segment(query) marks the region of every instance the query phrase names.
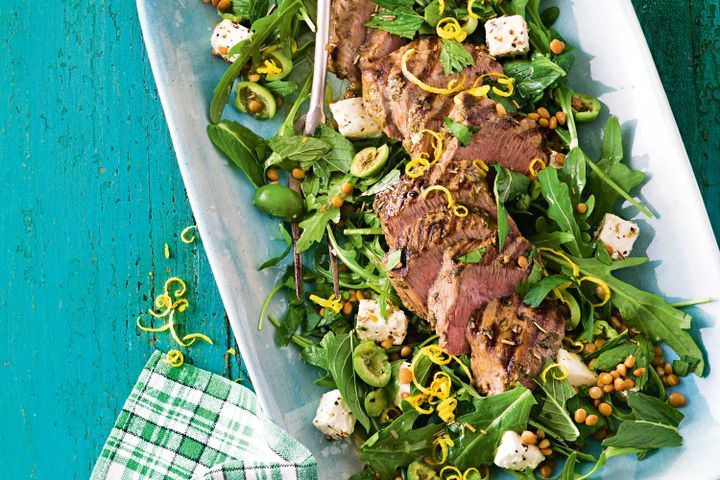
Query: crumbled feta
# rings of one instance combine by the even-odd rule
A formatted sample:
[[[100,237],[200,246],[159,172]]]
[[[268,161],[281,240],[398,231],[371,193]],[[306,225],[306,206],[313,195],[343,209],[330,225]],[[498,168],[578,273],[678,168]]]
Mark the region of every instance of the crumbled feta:
[[[355,419],[345,404],[342,398],[339,390],[335,389],[322,395],[315,417],[313,421],[314,426],[329,438],[335,440],[344,438],[352,434],[355,424]]]
[[[501,468],[509,469],[519,471],[525,471],[528,467],[532,470],[536,468],[545,458],[537,446],[523,444],[520,439],[520,435],[512,431],[505,431],[495,453],[494,464]]]
[[[351,138],[363,139],[380,137],[382,131],[381,126],[368,114],[364,107],[362,98],[357,97],[343,100],[330,104],[329,107],[338,125],[339,132],[346,137]]]
[[[371,299],[364,299],[359,301],[358,311],[356,319],[356,328],[357,334],[360,339],[369,339],[381,342],[388,339],[392,340],[393,344],[398,345],[402,344],[407,332],[408,320],[404,312],[388,302],[386,306],[387,319],[382,317],[380,303]]]
[[[398,390],[393,401],[396,406],[400,407],[403,399],[410,396],[411,390],[411,386],[412,380],[406,383],[401,382],[398,377]],[[403,362],[400,367],[399,371],[405,368],[410,369],[412,365],[408,362]]]
[[[529,37],[527,25],[523,17],[519,15],[503,16],[491,19],[485,23],[486,41],[490,54],[497,57],[502,56],[509,56],[527,53],[529,49]]]
[[[613,259],[618,259],[627,258],[631,252],[635,242],[639,235],[639,228],[637,224],[633,222],[625,220],[615,215],[609,213],[604,216],[596,234],[596,240],[601,240],[611,254]]]
[[[567,369],[568,374],[567,378],[570,384],[576,387],[583,385],[587,385],[591,386],[597,384],[597,374],[590,370],[578,355],[567,351],[563,349],[559,349],[557,357],[557,363],[561,365]]]
[[[226,61],[233,63],[238,55],[234,55],[232,58],[228,58],[227,53],[236,44],[251,37],[252,33],[249,29],[241,25],[226,19],[217,24],[213,32],[211,39],[212,50],[215,55],[219,55]]]

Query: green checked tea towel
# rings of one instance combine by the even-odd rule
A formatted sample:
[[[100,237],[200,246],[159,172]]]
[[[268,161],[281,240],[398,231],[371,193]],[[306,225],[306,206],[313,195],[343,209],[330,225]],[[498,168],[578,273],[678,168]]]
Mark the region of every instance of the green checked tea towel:
[[[279,428],[263,417],[254,394],[244,387],[221,376],[213,374],[189,365],[174,368],[164,361],[165,355],[155,351],[143,370],[114,426],[91,476],[92,480],[166,479],[171,480],[248,480],[252,479],[285,480],[318,480],[316,461],[307,449]]]

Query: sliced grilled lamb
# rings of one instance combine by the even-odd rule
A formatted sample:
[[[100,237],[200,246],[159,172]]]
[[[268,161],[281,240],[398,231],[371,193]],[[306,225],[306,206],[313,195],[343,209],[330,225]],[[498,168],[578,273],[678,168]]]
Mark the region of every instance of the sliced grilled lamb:
[[[354,81],[360,81],[360,71],[357,64],[361,49],[366,39],[368,29],[365,25],[370,19],[377,6],[372,0],[332,0],[331,7],[328,49],[328,69],[339,78]]]
[[[435,324],[435,329],[440,338],[440,345],[449,353],[456,355],[469,353],[470,345],[466,337],[467,328],[474,312],[483,307],[492,299],[503,297],[514,293],[516,285],[527,277],[529,270],[528,264],[523,268],[518,265],[518,258],[527,254],[531,247],[527,241],[519,235],[511,239],[501,255],[497,252],[496,235],[484,240],[474,240],[464,244],[457,244],[445,251],[441,269],[435,281],[428,291],[428,300],[429,320]],[[477,263],[465,263],[459,258],[464,254],[479,248],[483,248],[481,261]]]
[[[367,32],[365,40],[359,51],[358,67],[360,71],[364,70],[371,67],[375,63],[403,46],[406,42],[403,38],[385,31],[372,28],[367,28]],[[360,80],[359,76],[356,80]]]
[[[476,97],[464,92],[455,97],[454,106],[448,116],[457,122],[465,125],[476,131],[473,136],[472,141],[468,146],[464,146],[455,138],[449,138],[442,158],[456,161],[481,159],[488,164],[499,163],[505,167],[524,174],[528,174],[531,162],[536,158],[542,159],[546,166],[549,162],[548,150],[545,145],[545,139],[535,122],[525,117],[504,113],[495,101],[485,97]]]
[[[463,44],[467,51],[473,56],[474,64],[453,75],[445,76],[440,59],[442,41],[436,37],[421,37],[380,60],[362,72],[363,96],[366,109],[384,129],[385,133],[389,136],[403,141],[407,150],[412,154],[416,154],[419,144],[421,151],[425,149],[428,139],[419,133],[424,129],[439,131],[445,118],[453,107],[453,96],[427,92],[408,80],[403,73],[401,67],[403,55],[411,48],[415,51],[407,62],[408,70],[426,84],[434,87],[445,88],[450,80],[464,78],[464,85],[469,86],[482,75],[490,72],[503,73],[502,65],[487,53],[487,49],[483,46]]]
[[[503,392],[519,383],[529,388],[534,388],[533,379],[537,376],[545,360],[554,356],[559,349],[564,333],[564,322],[553,304],[546,303],[535,309],[526,306],[518,295],[511,295],[502,298],[491,300],[474,313],[467,332],[467,339],[471,347],[471,364],[475,385],[480,393],[489,395]]]

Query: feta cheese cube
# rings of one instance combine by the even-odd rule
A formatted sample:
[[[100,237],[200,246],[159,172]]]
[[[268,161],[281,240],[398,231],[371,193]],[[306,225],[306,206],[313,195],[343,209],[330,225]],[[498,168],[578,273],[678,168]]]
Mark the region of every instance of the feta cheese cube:
[[[519,15],[503,16],[491,19],[485,23],[486,41],[490,55],[497,57],[523,54],[529,52],[529,37],[527,25],[523,17]]]
[[[358,312],[356,318],[356,328],[357,334],[360,339],[370,339],[380,342],[390,339],[396,345],[402,344],[407,332],[408,320],[404,312],[388,302],[386,307],[387,318],[382,317],[380,303],[371,299],[364,299],[359,301]]]
[[[355,418],[347,407],[342,398],[339,390],[335,389],[322,395],[315,417],[313,421],[314,426],[330,439],[336,440],[344,438],[352,434],[355,424]]]
[[[343,100],[330,104],[329,107],[334,117],[338,124],[338,129],[341,134],[349,138],[362,139],[375,138],[380,136],[382,132],[381,126],[368,114],[364,107],[362,98],[357,97]]]
[[[520,435],[512,431],[505,431],[495,453],[494,464],[501,468],[509,469],[519,471],[523,471],[528,468],[535,469],[545,458],[538,447],[535,445],[526,445],[521,442]]]
[[[610,252],[613,259],[620,259],[627,258],[631,252],[635,242],[639,235],[639,229],[637,224],[633,222],[625,220],[615,215],[609,213],[604,216],[596,234],[596,240],[601,240]]]
[[[400,407],[403,399],[410,396],[411,390],[411,386],[412,380],[406,383],[401,382],[398,378],[398,390],[393,401],[396,406]],[[412,365],[410,362],[403,362],[400,367],[400,371],[404,368],[410,369]]]
[[[570,384],[576,387],[583,385],[594,386],[597,382],[597,374],[589,369],[587,366],[578,355],[567,351],[563,349],[559,349],[557,357],[557,363],[561,365],[567,369],[568,374],[567,378]]]
[[[234,55],[232,58],[228,58],[227,53],[236,44],[251,37],[252,33],[249,29],[241,25],[226,19],[217,24],[213,32],[211,39],[211,44],[213,53],[220,56],[226,61],[233,63],[238,55]]]

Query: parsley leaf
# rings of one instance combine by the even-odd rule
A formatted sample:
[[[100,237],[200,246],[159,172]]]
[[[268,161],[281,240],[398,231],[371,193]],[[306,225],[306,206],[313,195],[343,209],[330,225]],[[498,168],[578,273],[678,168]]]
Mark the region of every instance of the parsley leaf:
[[[473,58],[463,45],[457,41],[452,39],[443,39],[443,47],[440,55],[440,59],[445,75],[450,75],[458,72],[474,63]]]
[[[476,263],[480,263],[486,251],[486,247],[478,247],[470,252],[458,258],[460,262],[468,264]]]
[[[379,12],[374,14],[365,26],[381,30],[410,39],[412,39],[424,23],[424,18],[413,9],[414,1],[402,0],[372,0],[382,8]]]
[[[444,123],[452,135],[456,137],[460,142],[464,146],[468,146],[472,141],[473,136],[473,132],[466,125],[456,122],[448,117],[444,117]]]

